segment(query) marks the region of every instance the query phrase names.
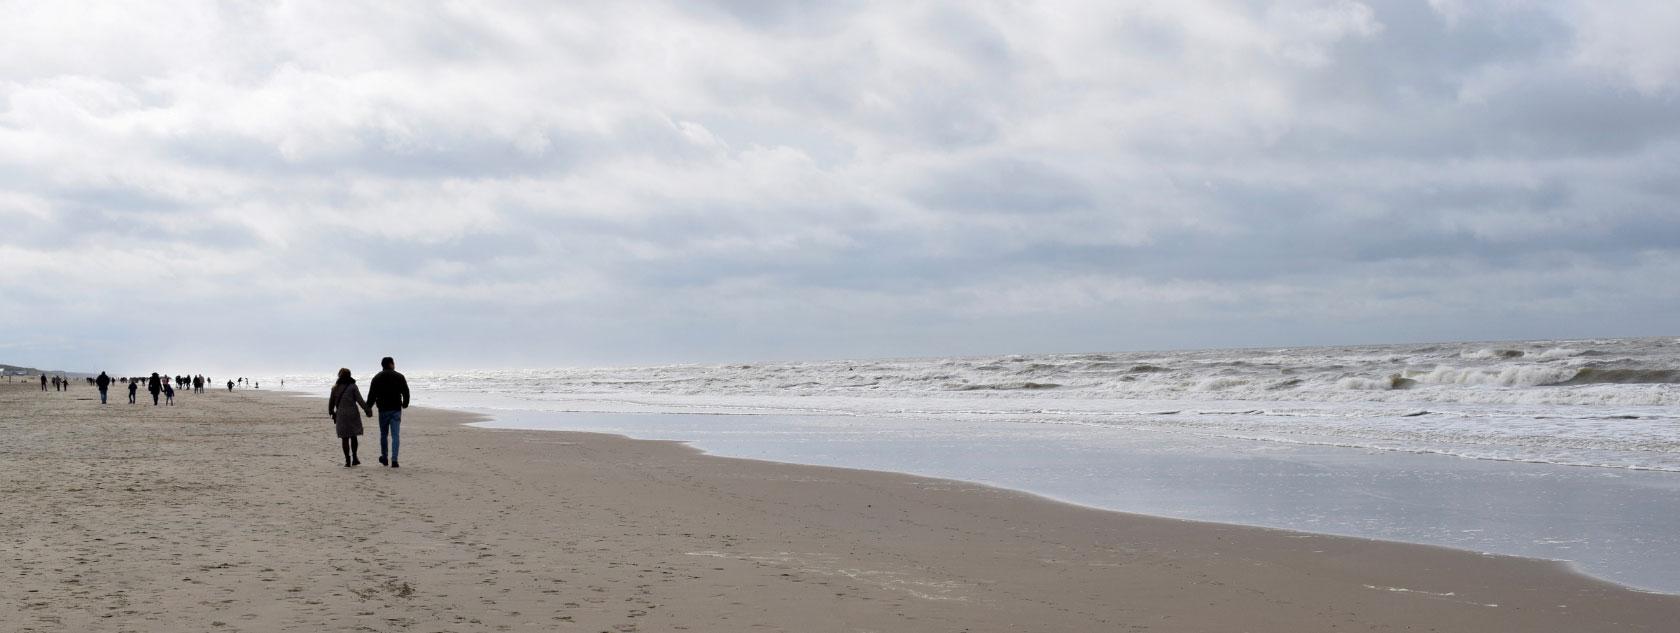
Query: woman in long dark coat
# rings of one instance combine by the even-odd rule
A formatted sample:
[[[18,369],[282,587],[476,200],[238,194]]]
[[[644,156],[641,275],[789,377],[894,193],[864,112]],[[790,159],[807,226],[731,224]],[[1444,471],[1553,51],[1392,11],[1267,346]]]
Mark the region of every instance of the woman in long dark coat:
[[[338,379],[332,390],[329,400],[329,413],[335,421],[336,433],[340,439],[345,458],[345,467],[359,465],[358,448],[358,437],[363,433],[362,417],[368,405],[356,384],[349,369],[341,368],[338,372]]]

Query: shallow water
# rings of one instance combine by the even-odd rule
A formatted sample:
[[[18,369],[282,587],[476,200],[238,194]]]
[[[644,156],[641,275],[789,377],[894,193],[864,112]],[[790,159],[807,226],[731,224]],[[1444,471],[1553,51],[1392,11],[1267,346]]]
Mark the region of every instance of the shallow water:
[[[1446,456],[1214,438],[1123,428],[1101,430],[991,421],[906,425],[902,421],[833,416],[576,413],[477,408],[495,419],[479,427],[609,432],[645,439],[682,440],[715,455],[908,473],[984,483],[1093,507],[1152,515],[1446,546],[1473,551],[1570,561],[1583,573],[1646,590],[1680,593],[1680,541],[1674,538],[1680,507],[1680,474],[1475,460]]]

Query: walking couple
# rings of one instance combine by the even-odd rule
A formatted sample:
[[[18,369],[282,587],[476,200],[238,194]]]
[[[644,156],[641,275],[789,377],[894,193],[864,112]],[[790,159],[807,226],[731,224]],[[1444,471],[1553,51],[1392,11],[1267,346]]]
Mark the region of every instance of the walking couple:
[[[378,462],[394,468],[399,467],[398,458],[402,409],[409,407],[410,393],[405,377],[395,370],[394,360],[389,356],[381,360],[382,371],[374,376],[365,399],[361,393],[349,369],[341,368],[329,399],[329,415],[333,417],[345,459],[345,468],[359,465],[358,438],[363,432],[362,415],[372,416],[374,406],[378,408],[381,455]]]

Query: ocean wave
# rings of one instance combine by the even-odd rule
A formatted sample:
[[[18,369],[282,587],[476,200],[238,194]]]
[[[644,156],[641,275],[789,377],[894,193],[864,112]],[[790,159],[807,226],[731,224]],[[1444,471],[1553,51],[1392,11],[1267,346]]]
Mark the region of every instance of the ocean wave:
[[[1459,367],[1442,365],[1410,377],[1418,383],[1432,385],[1496,386],[1501,387],[1528,387],[1555,384],[1576,373],[1571,368],[1547,365],[1528,364],[1524,365],[1501,365],[1485,367]]]
[[[1553,386],[1590,385],[1595,384],[1680,384],[1680,370],[1668,369],[1628,369],[1594,368],[1582,368],[1566,380],[1546,384]]]
[[[986,384],[953,384],[946,387],[947,391],[1001,391],[1034,390],[1054,389],[1062,387],[1062,385],[1053,383],[1040,383],[1027,381],[1029,382]]]
[[[1247,385],[1251,382],[1246,378],[1231,376],[1217,376],[1199,381],[1195,386],[1195,390],[1205,392],[1224,391]]]
[[[1418,380],[1397,374],[1392,374],[1385,378],[1377,379],[1362,377],[1344,377],[1337,381],[1337,387],[1341,389],[1361,391],[1410,389],[1415,387],[1419,384]]]
[[[1269,434],[1312,433],[1358,444],[1354,438],[1398,438],[1408,445],[1450,451],[1467,442],[1497,453],[1533,455],[1538,445],[1548,450],[1608,451],[1613,456],[1571,457],[1574,461],[1608,460],[1636,464],[1680,462],[1680,416],[1680,347],[1667,338],[1157,352],[1013,355],[977,357],[668,365],[636,367],[409,372],[411,389],[490,394],[589,408],[578,402],[644,402],[655,411],[806,412],[825,415],[956,416],[1105,421],[1176,420],[1177,425],[1209,433],[1264,431]],[[327,390],[333,376],[285,376],[289,388]],[[642,406],[613,404],[616,410]]]
[[[1524,357],[1526,354],[1523,350],[1509,349],[1497,349],[1485,348],[1472,351],[1467,350],[1461,353],[1461,357],[1467,359],[1511,359]]]

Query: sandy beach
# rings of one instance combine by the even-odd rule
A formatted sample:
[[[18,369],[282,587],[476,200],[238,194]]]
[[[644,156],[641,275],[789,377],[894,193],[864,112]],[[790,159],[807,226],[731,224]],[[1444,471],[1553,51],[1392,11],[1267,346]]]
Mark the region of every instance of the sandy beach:
[[[982,486],[901,475],[711,457],[681,445],[594,434],[487,430],[462,426],[467,414],[416,407],[406,413],[403,469],[380,468],[376,433],[362,437],[362,467],[343,468],[324,400],[248,390],[177,394],[177,407],[130,405],[118,387],[105,407],[91,387],[44,393],[28,383],[0,384],[0,526],[9,537],[0,566],[1,631],[1424,631],[1670,631],[1680,616],[1680,597],[1636,592],[1577,575],[1557,564],[1426,547],[1103,512]]]

